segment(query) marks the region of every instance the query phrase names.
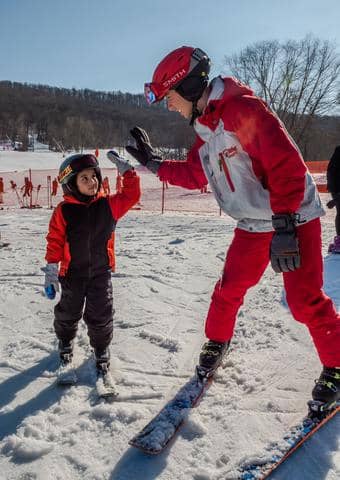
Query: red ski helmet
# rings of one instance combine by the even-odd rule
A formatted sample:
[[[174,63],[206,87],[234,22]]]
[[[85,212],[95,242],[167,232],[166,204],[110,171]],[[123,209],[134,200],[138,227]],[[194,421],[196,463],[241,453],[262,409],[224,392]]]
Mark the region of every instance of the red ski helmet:
[[[205,52],[198,48],[183,46],[171,52],[159,63],[154,72],[152,82],[150,83],[145,83],[144,88],[145,96],[149,104],[161,101],[171,89],[175,89],[181,96],[187,100],[194,102],[200,98],[209,81],[210,64],[210,60]]]

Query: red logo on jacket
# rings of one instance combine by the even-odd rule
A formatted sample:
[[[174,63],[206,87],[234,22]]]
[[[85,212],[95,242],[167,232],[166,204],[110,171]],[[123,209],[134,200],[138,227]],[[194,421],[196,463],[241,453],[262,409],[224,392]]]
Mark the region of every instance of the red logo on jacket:
[[[235,145],[231,147],[225,149],[221,152],[225,157],[230,158],[236,155],[237,153],[237,146]]]

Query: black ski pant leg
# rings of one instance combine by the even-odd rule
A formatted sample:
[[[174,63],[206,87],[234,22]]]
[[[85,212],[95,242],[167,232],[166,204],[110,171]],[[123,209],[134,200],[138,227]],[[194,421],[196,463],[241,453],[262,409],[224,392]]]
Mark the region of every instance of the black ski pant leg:
[[[61,297],[59,303],[55,306],[54,311],[55,316],[54,323],[55,332],[58,339],[64,343],[68,343],[75,338],[79,320],[81,319],[84,305],[87,283],[88,280],[80,278],[67,277],[60,278],[61,290]]]
[[[113,333],[113,316],[114,312],[113,305],[113,293],[111,277],[111,272],[105,272],[105,273],[92,278],[89,281],[87,291],[85,309],[83,317],[88,329],[88,333],[90,341],[90,345],[96,350],[103,350],[108,347],[112,339]]]
[[[339,236],[340,234],[340,200],[337,200],[336,203],[335,207],[336,209],[335,226],[337,236]]]

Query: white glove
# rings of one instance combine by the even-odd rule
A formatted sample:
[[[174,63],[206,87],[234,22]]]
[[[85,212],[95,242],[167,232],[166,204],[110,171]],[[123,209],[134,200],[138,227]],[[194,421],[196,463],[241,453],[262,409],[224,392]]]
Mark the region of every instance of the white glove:
[[[44,267],[40,269],[45,273],[45,280],[44,287],[46,296],[50,299],[54,299],[56,294],[59,290],[58,269],[58,264],[56,263],[49,263]]]
[[[119,155],[116,151],[112,150],[111,150],[107,152],[107,158],[117,167],[119,175],[124,175],[125,172],[134,169],[132,165],[125,159],[124,158],[119,156]]]

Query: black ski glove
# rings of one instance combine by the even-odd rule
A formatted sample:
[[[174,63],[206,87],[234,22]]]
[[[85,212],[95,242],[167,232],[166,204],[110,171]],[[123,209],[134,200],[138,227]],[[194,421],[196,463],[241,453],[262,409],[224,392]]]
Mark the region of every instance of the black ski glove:
[[[331,192],[332,198],[326,205],[329,209],[331,209],[335,207],[338,201],[340,204],[340,193],[335,193]]]
[[[131,155],[142,165],[147,167],[151,171],[156,174],[161,164],[161,157],[157,155],[152,146],[148,135],[145,130],[144,130],[139,127],[134,127],[130,132],[136,143],[136,148],[131,146],[126,146],[126,151]]]
[[[328,201],[326,205],[329,209],[331,209],[335,207],[336,203],[337,202],[333,199],[329,201]]]
[[[270,253],[271,264],[274,271],[278,273],[293,271],[300,267],[300,255],[297,236],[296,233],[296,226],[297,214],[278,214],[272,216],[272,222],[275,232],[271,242]]]

